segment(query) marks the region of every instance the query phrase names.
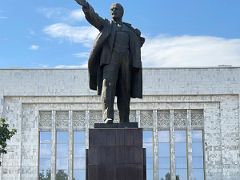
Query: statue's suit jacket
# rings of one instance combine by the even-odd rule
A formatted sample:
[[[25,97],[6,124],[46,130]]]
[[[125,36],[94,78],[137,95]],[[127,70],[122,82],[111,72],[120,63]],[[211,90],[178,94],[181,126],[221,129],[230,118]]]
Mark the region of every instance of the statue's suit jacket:
[[[114,40],[116,31],[113,24],[114,22],[102,18],[98,16],[98,14],[94,12],[93,8],[89,5],[88,7],[83,7],[83,11],[87,20],[100,31],[94,43],[94,45],[89,57],[88,63],[89,77],[89,85],[91,90],[97,90],[99,96],[101,94],[102,88],[103,74],[102,67],[105,65],[110,63],[114,44]],[[142,98],[142,72],[141,51],[141,47],[144,42],[144,38],[140,37],[140,34],[138,34],[137,30],[133,28],[130,24],[123,23],[123,31],[127,31],[130,36],[130,50],[129,48],[130,54],[130,65],[129,69],[131,72],[131,97],[136,98]],[[118,93],[116,89],[116,97]]]

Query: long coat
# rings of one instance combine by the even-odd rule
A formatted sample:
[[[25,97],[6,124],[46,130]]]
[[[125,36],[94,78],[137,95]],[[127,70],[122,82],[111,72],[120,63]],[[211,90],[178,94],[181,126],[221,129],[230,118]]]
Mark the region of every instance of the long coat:
[[[103,66],[110,63],[114,42],[114,38],[116,32],[112,21],[99,17],[97,13],[95,13],[93,9],[90,5],[88,8],[83,8],[83,11],[87,20],[100,31],[96,39],[92,50],[90,54],[88,62],[89,80],[89,85],[91,90],[97,90],[99,96],[101,94],[102,89],[103,73]],[[131,72],[131,97],[136,98],[142,98],[142,72],[141,51],[141,47],[144,42],[144,38],[141,37],[139,30],[135,29],[129,24],[123,23],[126,30],[130,36],[130,65],[129,69]],[[116,89],[116,97],[118,93]]]

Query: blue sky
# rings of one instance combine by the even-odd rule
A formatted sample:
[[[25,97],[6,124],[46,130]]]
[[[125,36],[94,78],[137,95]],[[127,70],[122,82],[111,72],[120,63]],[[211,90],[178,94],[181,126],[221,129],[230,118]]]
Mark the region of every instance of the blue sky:
[[[239,9],[240,5],[240,0],[138,0],[140,1],[118,0],[125,8],[124,22],[125,21],[140,29],[146,38],[146,42],[142,49],[142,59],[144,67],[165,67],[208,66],[229,65],[240,66],[240,22],[239,24],[240,13]],[[22,1],[12,0],[1,0],[0,5],[0,68],[62,68],[69,67],[71,68],[86,67],[87,58],[93,42],[98,32],[86,22],[80,8],[74,0],[26,0]],[[89,0],[89,2],[102,17],[110,18],[109,11],[110,4],[117,1],[105,0]]]

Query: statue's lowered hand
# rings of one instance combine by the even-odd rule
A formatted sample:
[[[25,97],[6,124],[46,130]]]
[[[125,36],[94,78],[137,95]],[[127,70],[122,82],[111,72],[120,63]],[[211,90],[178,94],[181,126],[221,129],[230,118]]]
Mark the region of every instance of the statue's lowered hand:
[[[78,4],[84,7],[88,5],[87,1],[85,0],[75,0]]]

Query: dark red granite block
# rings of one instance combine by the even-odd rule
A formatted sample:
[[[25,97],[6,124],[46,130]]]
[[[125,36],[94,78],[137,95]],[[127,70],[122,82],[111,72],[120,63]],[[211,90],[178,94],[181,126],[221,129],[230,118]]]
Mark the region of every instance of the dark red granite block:
[[[86,178],[88,180],[146,180],[146,153],[142,143],[142,129],[138,128],[97,128],[89,130],[89,148],[86,154],[87,155],[86,162],[87,171]]]
[[[145,150],[142,143],[142,129],[136,128],[110,128],[112,129],[105,128],[89,129],[89,148],[87,151],[87,172],[86,176],[87,180],[146,180],[146,161]]]

